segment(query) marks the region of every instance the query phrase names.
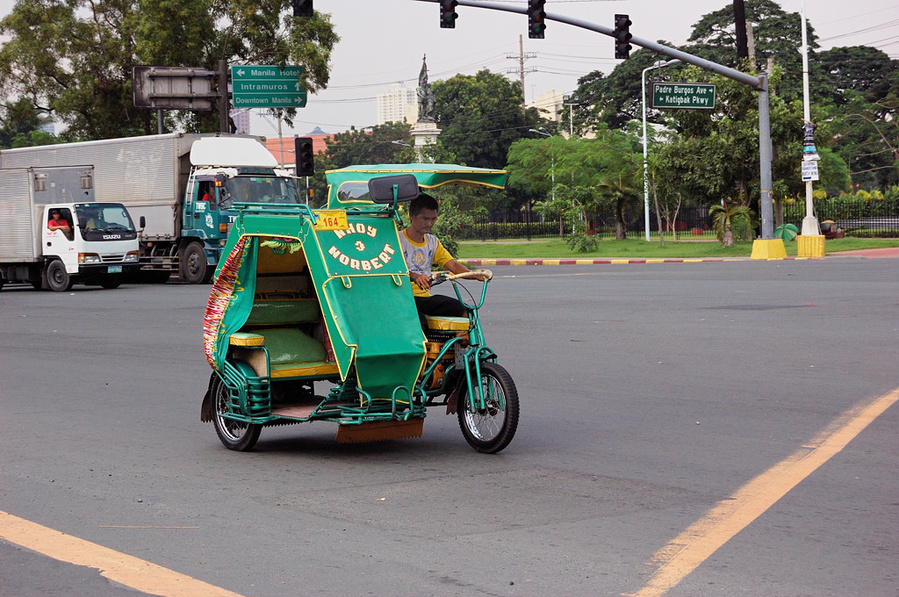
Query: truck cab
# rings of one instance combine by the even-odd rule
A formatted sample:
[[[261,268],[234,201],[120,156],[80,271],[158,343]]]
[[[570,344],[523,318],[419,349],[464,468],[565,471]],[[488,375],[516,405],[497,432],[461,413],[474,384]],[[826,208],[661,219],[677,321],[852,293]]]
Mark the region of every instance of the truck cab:
[[[40,227],[42,253],[44,261],[40,281],[40,287],[61,291],[68,290],[76,281],[88,284],[97,284],[105,288],[114,288],[120,285],[124,274],[135,270],[138,266],[137,232],[126,208],[118,203],[92,203],[50,204],[44,206]]]
[[[237,213],[233,208],[233,203],[256,204],[276,204],[297,205],[303,202],[296,178],[288,171],[280,168],[271,153],[255,139],[234,137],[229,138],[212,137],[199,139],[193,143],[190,153],[191,169],[187,184],[182,219],[182,241],[179,253],[179,275],[184,282],[201,283],[210,279]]]

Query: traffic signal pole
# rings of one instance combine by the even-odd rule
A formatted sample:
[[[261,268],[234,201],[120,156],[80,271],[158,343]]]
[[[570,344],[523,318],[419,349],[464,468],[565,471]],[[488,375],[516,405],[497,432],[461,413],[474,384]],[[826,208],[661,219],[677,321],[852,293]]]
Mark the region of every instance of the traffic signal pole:
[[[782,239],[774,239],[771,161],[772,149],[770,135],[770,130],[767,74],[751,75],[650,40],[633,36],[629,39],[630,43],[715,73],[744,84],[758,92],[760,160],[760,184],[761,188],[760,207],[762,220],[761,239],[761,250],[757,252],[755,243],[753,249],[753,258],[774,258],[785,255]],[[546,12],[544,17],[546,21],[555,21],[602,34],[615,38],[615,29],[559,14]],[[511,6],[494,2],[487,2],[468,0],[458,0],[456,5],[528,15],[527,7]],[[437,3],[441,0],[415,0],[421,2]]]

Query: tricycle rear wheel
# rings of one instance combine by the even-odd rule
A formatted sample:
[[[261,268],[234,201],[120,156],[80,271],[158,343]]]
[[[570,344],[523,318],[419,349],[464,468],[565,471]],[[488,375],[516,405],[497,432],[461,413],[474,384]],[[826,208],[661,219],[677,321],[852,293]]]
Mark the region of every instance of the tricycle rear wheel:
[[[509,373],[501,366],[495,363],[484,362],[480,364],[481,373],[480,384],[486,398],[486,408],[473,410],[469,400],[467,388],[463,394],[458,411],[459,424],[463,434],[468,443],[476,450],[483,453],[496,453],[504,449],[512,440],[516,431],[519,417],[519,401],[516,387]],[[465,384],[464,376],[458,383]]]
[[[222,416],[231,412],[229,390],[217,375],[213,383],[212,394],[215,410],[215,415],[213,420],[216,432],[221,442],[229,449],[237,451],[247,451],[252,449],[260,436],[262,425],[245,423]]]

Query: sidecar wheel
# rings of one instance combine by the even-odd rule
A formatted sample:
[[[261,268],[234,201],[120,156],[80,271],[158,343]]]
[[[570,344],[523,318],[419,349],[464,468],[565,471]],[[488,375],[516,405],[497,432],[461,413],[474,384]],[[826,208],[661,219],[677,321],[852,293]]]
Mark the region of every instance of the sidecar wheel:
[[[519,401],[516,387],[509,373],[502,366],[484,361],[481,365],[481,387],[487,397],[487,408],[473,411],[469,402],[467,389],[463,392],[458,410],[459,424],[465,438],[474,449],[483,453],[496,453],[504,449],[512,440],[516,431],[519,417]],[[459,383],[466,383],[463,378]]]
[[[216,432],[221,442],[229,449],[239,451],[247,451],[253,448],[259,437],[262,427],[261,425],[244,423],[223,417],[222,414],[230,413],[230,396],[227,388],[221,380],[216,378],[212,390],[212,397],[214,401],[215,413],[213,420]]]

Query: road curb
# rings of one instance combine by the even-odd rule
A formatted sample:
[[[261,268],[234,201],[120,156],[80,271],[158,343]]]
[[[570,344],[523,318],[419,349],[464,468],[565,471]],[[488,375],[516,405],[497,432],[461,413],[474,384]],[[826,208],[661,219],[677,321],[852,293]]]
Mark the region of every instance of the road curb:
[[[616,258],[532,258],[482,259],[459,259],[469,266],[485,267],[496,266],[584,265],[618,265],[641,264],[682,263],[707,263],[736,262],[751,261],[749,257],[743,258],[637,258],[633,259],[625,258],[620,259]],[[766,261],[804,260],[815,259],[806,257],[787,257],[775,259],[766,259]]]

